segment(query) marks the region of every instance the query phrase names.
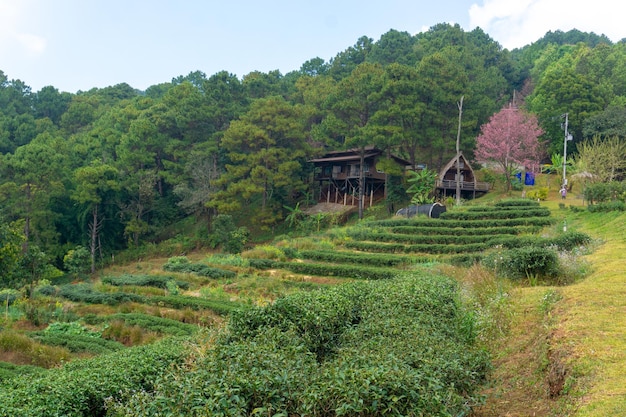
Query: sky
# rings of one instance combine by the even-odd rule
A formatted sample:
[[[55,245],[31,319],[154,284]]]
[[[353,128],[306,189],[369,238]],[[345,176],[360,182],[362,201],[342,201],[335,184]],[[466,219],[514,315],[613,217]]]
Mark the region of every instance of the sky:
[[[626,4],[612,0],[372,0],[248,0],[230,1],[204,0],[0,0],[0,69],[9,80],[20,79],[35,92],[48,85],[72,93],[124,83],[141,90],[199,70],[209,76],[224,70],[241,78],[253,71],[267,72],[277,70],[284,74],[298,69],[308,60],[318,57],[327,61],[356,43],[362,35],[376,40],[392,29],[416,35],[439,23],[459,24],[466,32],[479,27],[503,47],[509,50],[529,44],[541,38],[549,31],[576,29],[605,35],[614,42],[626,38],[626,26],[618,16],[623,14]]]

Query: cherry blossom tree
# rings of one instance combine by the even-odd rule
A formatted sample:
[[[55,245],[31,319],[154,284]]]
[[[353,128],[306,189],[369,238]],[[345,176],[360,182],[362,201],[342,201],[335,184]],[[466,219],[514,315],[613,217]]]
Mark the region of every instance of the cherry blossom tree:
[[[508,192],[511,188],[511,181],[515,170],[522,168],[535,172],[537,171],[541,160],[546,154],[546,143],[538,138],[544,133],[539,126],[536,117],[510,105],[492,116],[489,121],[481,127],[481,132],[476,141],[475,160],[479,163],[494,167],[498,171],[504,173]]]

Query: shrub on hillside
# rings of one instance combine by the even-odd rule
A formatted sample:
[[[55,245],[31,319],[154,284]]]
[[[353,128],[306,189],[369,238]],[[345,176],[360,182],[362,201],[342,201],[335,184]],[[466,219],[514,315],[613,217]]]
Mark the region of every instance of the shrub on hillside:
[[[458,286],[454,280],[435,276],[414,276],[405,279],[364,284],[351,284],[308,293],[298,293],[266,306],[235,314],[229,323],[229,332],[196,357],[193,367],[187,367],[159,380],[152,392],[137,390],[129,397],[111,405],[114,415],[150,415],[191,415],[199,408],[207,415],[387,415],[392,416],[423,415],[467,415],[473,405],[481,402],[478,390],[487,372],[488,356],[476,346],[473,316],[462,309],[458,300]]]
[[[173,282],[178,287],[182,289],[189,289],[189,283],[184,281],[176,280],[172,276],[150,275],[143,275],[123,274],[119,276],[105,276],[101,279],[102,283],[114,286],[148,286],[166,289],[168,288],[168,283]]]
[[[233,278],[237,275],[235,272],[218,268],[211,267],[205,264],[199,263],[191,263],[185,256],[178,256],[167,259],[169,260],[163,266],[163,270],[170,272],[191,273],[201,276],[211,278]]]
[[[523,246],[519,247],[492,253],[485,256],[482,261],[483,265],[487,267],[495,270],[497,274],[510,278],[517,279],[532,277],[554,278],[558,273],[558,256],[555,250],[539,246]]]

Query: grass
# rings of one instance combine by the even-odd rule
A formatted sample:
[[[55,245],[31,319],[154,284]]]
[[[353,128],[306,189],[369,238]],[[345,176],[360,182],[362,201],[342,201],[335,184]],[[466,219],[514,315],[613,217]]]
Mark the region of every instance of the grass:
[[[626,325],[626,268],[623,258],[626,248],[626,213],[590,213],[586,210],[574,211],[569,208],[585,208],[582,199],[574,193],[570,193],[564,203],[555,189],[551,189],[547,200],[540,204],[551,209],[553,217],[562,220],[547,234],[553,234],[564,228],[586,233],[599,242],[591,253],[580,255],[585,275],[578,271],[571,272],[575,277],[572,284],[560,287],[530,286],[512,288],[508,312],[509,327],[505,334],[489,343],[494,356],[494,369],[490,379],[490,386],[485,392],[488,401],[472,417],[519,416],[546,416],[593,417],[626,415],[626,338],[623,333]],[[491,202],[498,198],[492,193]]]
[[[559,348],[569,350],[570,358],[567,363],[571,370],[568,383],[573,395],[577,395],[574,416],[593,416],[626,415],[626,339],[623,334],[626,324],[626,265],[622,260],[626,249],[626,215],[619,213],[586,213],[570,218],[570,223],[604,242],[592,253],[585,256],[593,268],[590,276],[574,285],[563,289],[564,301],[559,312],[558,337],[554,344]]]

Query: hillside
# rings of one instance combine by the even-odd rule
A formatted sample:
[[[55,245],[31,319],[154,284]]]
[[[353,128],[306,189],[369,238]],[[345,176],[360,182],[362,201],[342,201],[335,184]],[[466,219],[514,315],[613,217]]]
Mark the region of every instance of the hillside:
[[[560,208],[554,190],[546,202],[527,205],[523,223],[514,219],[519,208],[502,206],[495,195],[450,213],[442,221],[396,219],[374,220],[305,237],[275,241],[272,245],[261,245],[239,257],[197,253],[185,257],[155,258],[110,267],[90,283],[73,284],[84,292],[57,290],[57,305],[62,303],[67,311],[82,316],[83,330],[97,331],[103,323],[110,323],[105,337],[130,345],[146,344],[145,348],[128,350],[124,369],[135,369],[147,353],[161,364],[152,370],[137,368],[136,372],[166,372],[167,364],[185,362],[186,375],[168,376],[156,386],[142,385],[149,390],[156,389],[160,396],[169,397],[183,386],[190,390],[205,377],[202,368],[214,366],[211,352],[223,342],[211,329],[222,329],[223,317],[237,305],[246,307],[233,328],[240,335],[223,346],[225,355],[257,355],[247,342],[261,321],[288,312],[306,332],[290,339],[291,353],[275,345],[289,327],[275,329],[280,333],[254,336],[255,343],[270,360],[248,365],[273,370],[280,363],[299,372],[282,376],[293,383],[297,373],[311,373],[309,378],[320,378],[320,387],[328,383],[313,364],[298,358],[297,365],[291,362],[303,346],[316,354],[321,364],[343,351],[380,352],[379,341],[366,348],[358,344],[383,330],[374,321],[357,332],[372,332],[367,338],[355,332],[347,346],[342,325],[344,312],[335,317],[334,309],[342,303],[360,319],[347,319],[358,324],[378,302],[367,307],[359,297],[333,292],[344,301],[329,309],[322,299],[315,299],[315,290],[352,282],[360,287],[368,280],[381,292],[395,291],[397,302],[409,290],[422,294],[424,289],[389,286],[397,269],[421,282],[439,282],[438,289],[450,288],[446,276],[460,283],[466,303],[476,310],[471,316],[461,316],[460,334],[423,338],[428,344],[418,348],[413,337],[410,350],[420,350],[424,356],[436,344],[448,345],[448,338],[468,344],[475,338],[491,352],[494,368],[488,375],[484,405],[474,410],[472,416],[523,416],[531,414],[563,416],[618,415],[623,411],[622,368],[619,311],[623,310],[623,279],[625,272],[616,253],[623,249],[623,214],[597,214],[575,209],[583,203],[574,197]],[[597,240],[588,250],[564,250],[565,261],[557,277],[558,287],[526,273],[526,278],[498,279],[486,268],[449,265],[466,262],[487,241],[505,246],[534,239],[547,245],[560,234],[565,219],[570,233],[586,232]],[[50,392],[61,407],[67,394],[75,403],[83,385],[97,374],[103,383],[91,395],[94,401],[114,386],[124,390],[148,381],[134,380],[122,388],[107,368],[118,369],[118,354],[100,355],[84,370],[79,359],[65,371],[51,371],[40,382],[48,385],[67,377],[84,382],[65,392]],[[386,317],[388,329],[405,328],[404,332],[386,334],[389,355],[399,355],[401,351],[394,351],[409,342],[396,338],[399,334],[424,331],[411,327],[401,318],[418,312],[375,312]],[[174,350],[163,356],[161,339],[174,337],[184,337],[192,350]],[[131,407],[148,407],[152,397],[133,397],[130,404],[124,400],[113,407],[121,413],[128,413]],[[38,398],[23,390],[38,389],[33,379],[28,386],[10,388],[21,395],[8,397],[17,408],[17,398]],[[36,336],[41,344],[28,349],[52,356],[45,344],[53,341]],[[39,372],[28,367],[2,367],[7,374]],[[18,339],[3,330],[4,361],[7,357],[6,342]],[[429,360],[449,362],[447,348]],[[66,338],[76,349],[83,338],[66,333]],[[477,333],[468,332],[468,318],[483,318],[474,324]],[[98,349],[129,349],[101,342]],[[432,312],[439,317],[448,296]],[[314,324],[318,315],[326,316],[327,325]],[[463,358],[479,365],[481,356]],[[306,305],[316,306],[313,315],[302,307]],[[542,237],[531,238],[530,234],[543,229]],[[178,381],[181,387],[175,388],[165,381]],[[421,317],[419,323],[429,323],[434,319]],[[9,324],[14,331],[26,324]],[[291,344],[303,337],[304,346]],[[241,367],[227,372],[250,372]],[[381,374],[370,376],[382,384]],[[295,404],[271,402],[289,408]],[[328,339],[324,332],[339,332]],[[435,408],[437,402],[421,405]],[[412,401],[401,406],[416,407]],[[547,207],[551,216],[543,217]],[[362,415],[356,410],[347,415]],[[66,297],[77,297],[72,303]]]

